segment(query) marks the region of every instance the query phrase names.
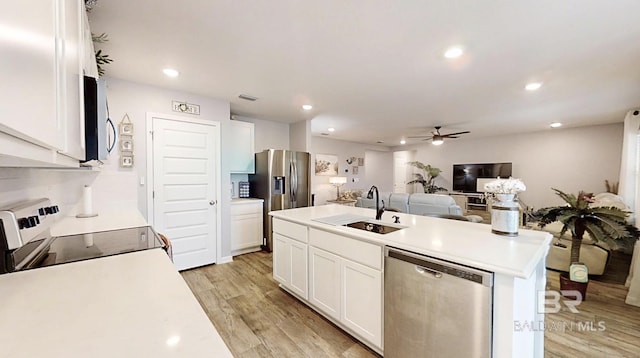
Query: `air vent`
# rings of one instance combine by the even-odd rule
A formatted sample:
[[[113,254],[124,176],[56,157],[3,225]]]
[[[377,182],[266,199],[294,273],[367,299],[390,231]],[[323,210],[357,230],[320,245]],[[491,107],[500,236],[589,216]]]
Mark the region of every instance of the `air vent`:
[[[259,98],[245,94],[241,94],[238,96],[241,100],[242,99],[249,101],[255,101]]]

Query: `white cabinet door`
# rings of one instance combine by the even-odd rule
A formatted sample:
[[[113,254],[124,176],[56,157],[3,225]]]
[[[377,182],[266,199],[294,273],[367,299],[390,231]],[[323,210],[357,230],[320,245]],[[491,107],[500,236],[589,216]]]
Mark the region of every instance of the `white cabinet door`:
[[[56,70],[57,58],[62,42],[57,36],[55,15],[57,11],[55,1],[41,1],[36,4],[29,1],[5,1],[0,12],[0,41],[2,41],[2,65],[0,65],[0,77],[2,81],[0,88],[0,130],[7,133],[40,145],[62,151],[64,138],[61,126],[58,122],[56,100],[57,71]]]
[[[382,272],[348,260],[343,260],[342,271],[342,309],[341,322],[346,326],[373,344],[378,347],[382,347],[382,319],[383,315],[382,298],[383,293],[382,288]]]
[[[307,244],[291,239],[276,233],[273,233],[273,273],[274,279],[290,290],[306,300],[308,299],[308,291]]]
[[[286,287],[291,287],[291,240],[274,232],[273,237],[273,275],[274,279]]]
[[[231,247],[232,255],[237,255],[243,253],[259,250],[263,240],[262,234],[263,228],[263,218],[262,211],[263,205],[262,201],[255,200],[255,202],[245,203],[231,203],[231,226],[230,230],[231,238]]]
[[[305,299],[308,299],[308,274],[307,255],[308,245],[291,239],[291,282],[290,289]]]
[[[62,153],[76,159],[85,160],[84,125],[84,111],[83,100],[84,92],[82,62],[84,55],[84,25],[82,19],[84,8],[82,2],[75,0],[65,0],[60,3],[64,21],[59,34],[63,39],[61,63],[59,64],[60,74],[58,85],[59,93],[58,114],[64,136],[64,146]]]
[[[1,149],[0,154],[17,158],[12,162],[3,161],[0,165],[35,166],[50,164],[56,166],[78,166],[78,161],[85,158],[83,98],[83,76],[84,26],[82,20],[85,11],[83,2],[76,0],[49,1],[39,2],[35,7],[30,2],[16,1],[5,4],[0,15],[0,37],[3,49],[3,61],[0,72],[3,84],[0,88],[0,131],[33,144],[32,147],[17,154],[9,149]],[[58,152],[65,155],[59,157]]]
[[[231,159],[230,170],[231,173],[244,173],[255,174],[255,159],[254,140],[255,136],[254,131],[254,124],[252,123],[232,120],[230,123],[230,131],[229,140],[231,145],[230,148],[230,155]]]
[[[310,246],[309,251],[309,301],[320,310],[332,317],[338,320],[340,319],[340,309],[341,299],[340,290],[341,286],[340,281],[341,277],[340,273],[342,259],[338,256]]]

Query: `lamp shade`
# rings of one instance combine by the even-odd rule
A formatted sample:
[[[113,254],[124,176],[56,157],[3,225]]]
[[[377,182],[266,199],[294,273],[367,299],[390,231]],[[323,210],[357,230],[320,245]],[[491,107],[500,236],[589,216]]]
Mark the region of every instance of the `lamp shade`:
[[[330,177],[329,179],[329,183],[335,185],[342,185],[346,183],[347,181],[347,177],[338,176],[336,177]]]

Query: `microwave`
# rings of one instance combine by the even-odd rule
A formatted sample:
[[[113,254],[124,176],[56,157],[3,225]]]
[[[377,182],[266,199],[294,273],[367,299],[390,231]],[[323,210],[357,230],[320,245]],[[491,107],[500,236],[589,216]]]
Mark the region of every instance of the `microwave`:
[[[102,164],[115,145],[116,135],[115,127],[108,114],[108,110],[106,94],[106,81],[103,79],[98,79],[88,76],[84,76],[84,102],[85,142],[86,156],[85,161],[81,162],[81,166],[97,166]]]

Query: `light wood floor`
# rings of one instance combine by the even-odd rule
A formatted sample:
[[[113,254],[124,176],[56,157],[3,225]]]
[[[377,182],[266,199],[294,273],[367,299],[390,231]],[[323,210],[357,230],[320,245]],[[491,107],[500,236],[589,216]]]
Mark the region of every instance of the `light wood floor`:
[[[260,252],[235,257],[232,263],[208,266],[182,272],[184,278],[235,357],[380,357],[366,347],[279,288],[272,277],[272,254]],[[624,304],[627,289],[620,285],[590,281],[587,295],[587,300],[576,307],[580,313],[572,313],[566,309],[558,313],[547,314],[545,321],[545,357],[640,357],[640,308]],[[548,289],[557,290],[559,286],[557,272],[548,271]],[[592,321],[594,331],[585,331],[585,327],[589,328]],[[604,331],[596,331],[603,326]]]

